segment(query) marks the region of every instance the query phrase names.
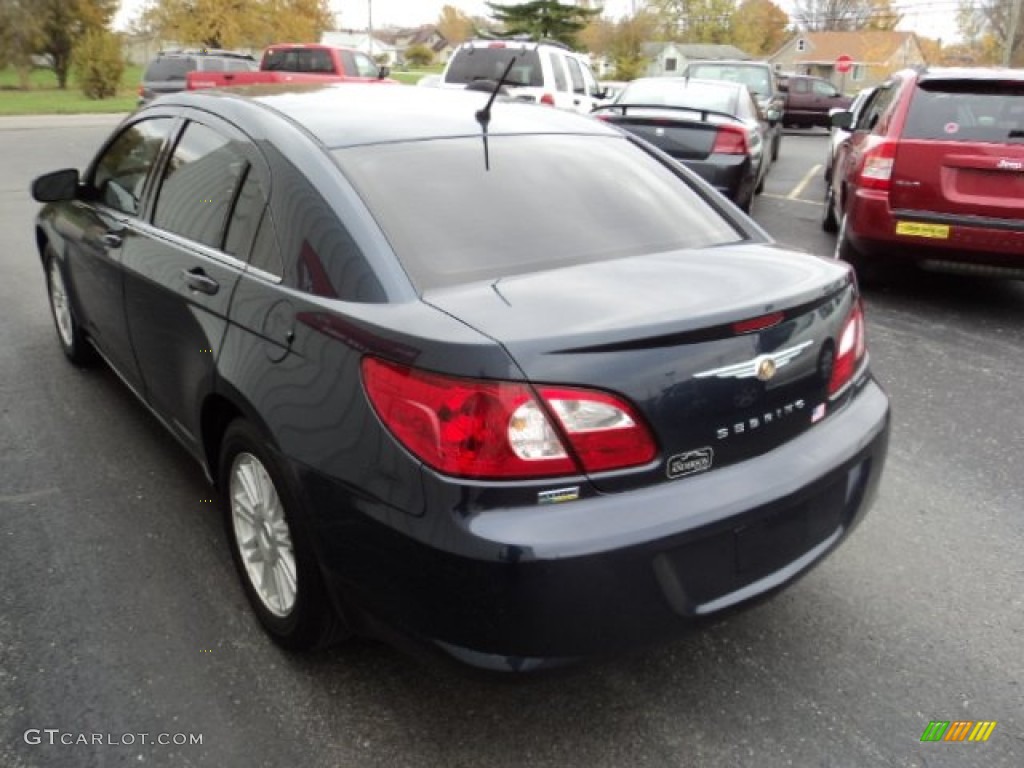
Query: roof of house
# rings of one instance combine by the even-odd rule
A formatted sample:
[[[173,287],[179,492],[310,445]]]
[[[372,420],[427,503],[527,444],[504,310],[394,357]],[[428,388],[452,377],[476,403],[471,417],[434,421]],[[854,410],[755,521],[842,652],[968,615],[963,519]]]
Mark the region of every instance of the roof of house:
[[[832,63],[841,55],[848,55],[855,61],[863,62],[886,63],[911,38],[915,37],[914,32],[870,30],[872,31],[843,32],[835,31],[800,33],[769,58],[773,60],[784,52],[793,52],[793,62],[806,63]],[[800,52],[795,50],[796,41],[801,39],[806,40],[806,51]]]
[[[748,60],[752,58],[749,54],[732,45],[714,44],[686,44],[670,42],[647,42],[642,44],[641,49],[644,56],[648,58],[654,58],[660,54],[666,46],[672,46],[681,54],[688,59],[731,59]]]
[[[321,44],[364,50],[369,50],[369,37],[366,33],[329,31],[322,34]],[[374,36],[373,41],[373,50],[378,53],[395,50],[393,46]]]

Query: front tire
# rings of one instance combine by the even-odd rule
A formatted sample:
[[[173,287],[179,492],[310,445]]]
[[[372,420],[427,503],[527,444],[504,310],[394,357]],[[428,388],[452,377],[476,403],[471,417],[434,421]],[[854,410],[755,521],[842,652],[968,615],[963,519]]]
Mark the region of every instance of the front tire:
[[[834,234],[838,232],[839,226],[835,211],[834,200],[834,191],[831,183],[827,182],[825,195],[823,216],[821,223],[822,228],[825,232]]]
[[[262,626],[277,644],[289,650],[306,650],[324,647],[349,634],[345,624],[330,603],[300,507],[299,495],[293,492],[281,464],[254,427],[243,420],[237,420],[228,427],[222,442],[219,475],[228,537],[234,561],[250,603]]]
[[[96,361],[96,353],[85,337],[73,311],[62,265],[51,245],[47,245],[44,254],[44,266],[46,273],[48,296],[59,343],[67,359],[76,366],[86,366]]]

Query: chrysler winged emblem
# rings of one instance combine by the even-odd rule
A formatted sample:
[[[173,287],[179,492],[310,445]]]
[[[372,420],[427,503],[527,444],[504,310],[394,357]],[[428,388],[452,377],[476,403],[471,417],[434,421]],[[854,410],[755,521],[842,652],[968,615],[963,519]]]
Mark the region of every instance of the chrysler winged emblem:
[[[763,381],[767,381],[773,378],[778,370],[787,365],[813,343],[812,339],[791,347],[768,354],[762,354],[743,362],[706,371],[695,374],[694,378],[735,378],[739,379],[754,378]]]

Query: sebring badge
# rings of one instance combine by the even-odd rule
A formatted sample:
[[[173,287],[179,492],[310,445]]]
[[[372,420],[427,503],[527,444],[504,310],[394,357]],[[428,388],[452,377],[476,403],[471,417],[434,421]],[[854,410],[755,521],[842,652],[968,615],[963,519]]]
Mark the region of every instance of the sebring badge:
[[[812,339],[791,347],[768,354],[759,355],[747,361],[694,374],[694,378],[733,378],[742,379],[755,377],[762,381],[767,381],[773,378],[778,370],[787,365],[813,343]]]

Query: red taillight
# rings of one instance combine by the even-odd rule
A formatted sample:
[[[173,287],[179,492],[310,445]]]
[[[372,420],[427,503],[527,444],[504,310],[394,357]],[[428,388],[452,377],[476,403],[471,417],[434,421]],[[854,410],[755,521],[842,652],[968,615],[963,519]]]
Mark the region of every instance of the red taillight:
[[[837,341],[835,357],[828,386],[829,395],[835,394],[848,384],[856,372],[865,354],[866,346],[863,307],[861,301],[857,300],[845,321]]]
[[[545,93],[539,98],[539,103],[550,106],[555,106],[555,101],[554,96],[550,93]]]
[[[549,477],[615,469],[647,463],[657,452],[650,434],[629,405],[609,394],[573,388],[540,388],[541,405],[531,387],[524,383],[467,379],[444,376],[372,358],[364,358],[362,369],[365,388],[377,415],[402,445],[423,462],[448,475],[479,478]],[[575,457],[565,449],[567,443]]]
[[[858,181],[862,188],[888,191],[890,187],[896,149],[897,145],[895,141],[883,140],[865,151]]]
[[[747,136],[744,130],[737,127],[727,125],[719,127],[711,153],[714,154],[748,154],[748,149]]]

